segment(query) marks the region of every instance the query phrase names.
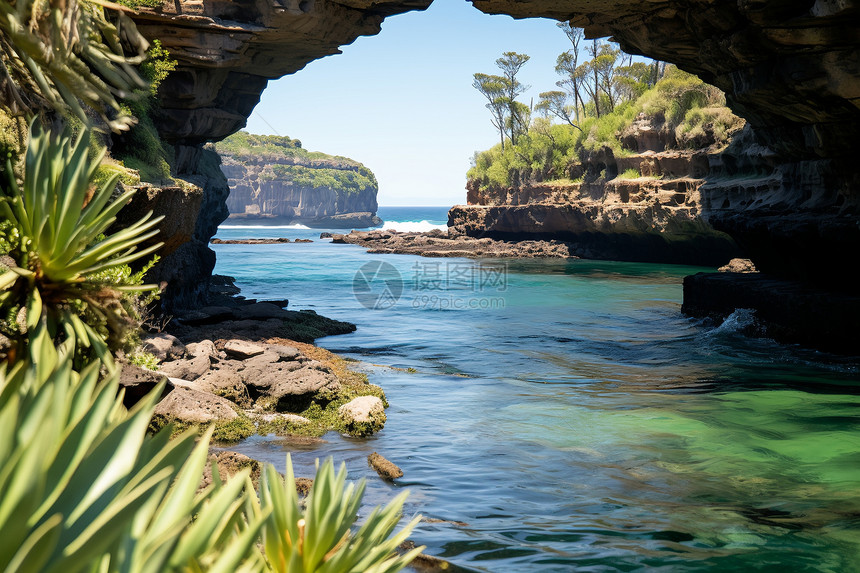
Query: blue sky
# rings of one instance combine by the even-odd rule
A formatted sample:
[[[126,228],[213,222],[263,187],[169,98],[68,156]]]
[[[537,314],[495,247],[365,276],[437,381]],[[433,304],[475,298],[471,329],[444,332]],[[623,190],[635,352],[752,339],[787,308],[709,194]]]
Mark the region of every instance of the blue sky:
[[[350,157],[362,162],[375,173],[380,183],[379,202],[383,205],[451,205],[465,202],[465,174],[474,151],[489,148],[499,140],[482,96],[471,86],[474,72],[497,73],[494,62],[505,50],[525,53],[532,57],[520,74],[522,82],[533,86],[521,101],[537,100],[539,92],[556,89],[554,66],[557,55],[571,47],[567,38],[551,19],[515,20],[507,16],[491,16],[481,13],[465,0],[436,0],[427,11],[410,13],[385,19],[380,35],[361,38],[342,49],[343,53],[314,61],[297,73],[271,82],[245,128],[252,133],[285,135],[300,139],[306,149]]]

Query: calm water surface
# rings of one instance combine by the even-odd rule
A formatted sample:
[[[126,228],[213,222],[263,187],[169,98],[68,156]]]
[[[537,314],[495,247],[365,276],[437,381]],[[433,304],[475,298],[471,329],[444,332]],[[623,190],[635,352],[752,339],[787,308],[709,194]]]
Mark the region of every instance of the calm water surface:
[[[293,307],[356,323],[357,333],[318,340],[322,346],[361,361],[357,366],[384,388],[391,405],[383,432],[362,440],[329,434],[321,445],[294,447],[275,437],[254,437],[232,449],[283,467],[289,451],[300,475],[311,475],[315,459],[331,455],[347,464],[351,479],[368,478],[367,503],[384,503],[405,487],[411,491],[406,511],[444,521],[421,524],[411,537],[460,568],[481,571],[860,571],[860,374],[855,363],[818,353],[737,335],[737,327],[751,317],[739,311],[722,326],[704,325],[680,315],[681,277],[704,269],[680,266],[589,261],[427,259],[404,255],[372,255],[357,247],[318,240],[319,231],[297,228],[221,228],[220,238],[275,237],[314,238],[314,244],[214,245],[218,258],[216,272],[233,276],[247,298],[289,298]],[[394,484],[383,483],[367,465],[366,456],[375,450],[402,467],[406,476]],[[444,224],[444,208],[435,210],[381,209],[387,221]],[[393,266],[397,274],[372,275],[382,262]],[[403,284],[396,304],[383,295],[386,284],[396,296],[397,284]],[[376,299],[383,308],[365,308]]]

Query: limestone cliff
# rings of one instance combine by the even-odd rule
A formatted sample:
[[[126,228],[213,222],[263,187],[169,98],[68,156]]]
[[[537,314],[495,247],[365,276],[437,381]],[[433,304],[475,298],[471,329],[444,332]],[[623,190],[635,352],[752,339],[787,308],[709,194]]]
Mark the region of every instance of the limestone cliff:
[[[350,227],[374,226],[380,220],[376,218],[378,185],[372,172],[360,163],[349,159],[303,149],[300,141],[285,137],[252,135],[245,132],[240,132],[215,146],[222,159],[221,170],[227,178],[231,191],[226,203],[232,219],[302,223],[311,226]]]
[[[514,174],[519,186],[488,186],[472,178],[467,185],[467,205],[456,206],[449,211],[449,234],[502,239],[557,239],[575,242],[580,248],[580,256],[602,259],[718,266],[739,255],[741,251],[731,237],[713,228],[702,216],[702,187],[719,152],[709,147],[693,150],[666,149],[675,145],[674,132],[666,130],[662,118],[640,116],[620,137],[627,149],[624,154],[617,154],[607,145],[593,151],[581,150],[584,159],[568,165],[565,179],[542,181],[525,181],[522,174]],[[707,128],[701,137],[704,142],[714,141]]]

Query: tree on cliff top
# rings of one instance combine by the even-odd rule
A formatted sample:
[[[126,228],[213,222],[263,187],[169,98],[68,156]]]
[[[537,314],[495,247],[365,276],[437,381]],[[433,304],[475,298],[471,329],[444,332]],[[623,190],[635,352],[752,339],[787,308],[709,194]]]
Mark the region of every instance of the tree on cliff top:
[[[502,72],[502,75],[495,75],[479,73],[474,74],[473,86],[487,98],[488,102],[486,106],[491,112],[492,117],[491,122],[499,130],[502,148],[504,147],[506,134],[510,139],[511,143],[515,144],[519,135],[527,131],[530,118],[530,108],[516,99],[531,87],[523,84],[517,78],[517,74],[530,58],[528,55],[511,52],[506,52],[494,62]]]

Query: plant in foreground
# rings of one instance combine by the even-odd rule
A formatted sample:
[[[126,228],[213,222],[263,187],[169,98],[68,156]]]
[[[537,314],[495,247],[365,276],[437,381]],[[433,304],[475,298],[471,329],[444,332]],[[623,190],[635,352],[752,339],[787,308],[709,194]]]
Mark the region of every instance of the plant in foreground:
[[[151,213],[129,227],[104,237],[117,213],[133,197],[133,189],[112,200],[118,175],[109,176],[97,188],[91,184],[104,151],[92,159],[88,158],[89,132],[83,131],[76,139],[67,133],[52,135],[43,130],[38,121],[33,121],[25,157],[23,183],[19,186],[8,159],[0,199],[0,215],[8,221],[8,255],[15,261],[0,277],[0,319],[7,318],[2,325],[4,333],[18,345],[8,354],[11,362],[27,342],[27,328],[32,328],[44,307],[51,337],[68,337],[74,331],[79,345],[90,347],[101,360],[110,363],[109,347],[118,348],[133,323],[123,293],[151,288],[132,285],[117,285],[93,277],[110,277],[110,271],[153,252],[160,244],[136,251],[138,243],[157,234],[155,226],[162,218],[151,218]],[[26,326],[17,319],[21,308],[26,309]]]
[[[107,272],[150,252],[136,250],[138,243],[151,235],[156,220],[144,220],[106,237],[102,236],[129,195],[110,201],[115,177],[96,188],[90,185],[97,161],[87,162],[86,134],[74,141],[67,135],[52,137],[33,124],[22,186],[7,169],[0,206],[1,247],[8,253],[0,279],[0,316],[14,343],[0,367],[0,517],[0,571],[157,573],[175,571],[284,571],[296,562],[302,568],[289,571],[384,572],[401,570],[418,552],[397,557],[392,550],[409,532],[414,522],[389,539],[401,515],[402,497],[370,515],[363,526],[351,532],[364,485],[344,487],[345,471],[334,477],[331,461],[321,466],[306,512],[300,512],[291,468],[285,480],[267,466],[261,498],[256,495],[247,470],[223,482],[214,466],[212,484],[200,490],[212,429],[199,438],[195,427],[171,439],[172,427],[149,436],[146,431],[164,383],[130,410],[126,410],[106,338],[119,331],[123,312],[114,302],[121,287],[109,288],[103,283],[117,273]],[[81,346],[97,352],[80,355]],[[106,365],[107,377],[99,375]]]
[[[392,538],[391,534],[400,519],[404,493],[383,509],[374,509],[359,529],[352,531],[365,484],[345,486],[345,467],[335,475],[330,459],[319,468],[305,510],[301,511],[289,458],[286,477],[281,477],[271,465],[265,466],[259,499],[246,470],[223,482],[213,466],[213,484],[198,492],[207,455],[211,429],[195,444],[196,428],[170,440],[170,427],[150,437],[146,432],[161,386],[130,411],[124,410],[115,375],[99,383],[99,362],[92,362],[79,373],[73,370],[69,354],[59,354],[47,334],[45,316],[32,330],[31,355],[8,369],[0,365],[0,459],[6,460],[0,471],[0,570],[53,572],[100,571],[152,572],[175,571],[246,571],[368,573],[398,572],[424,548],[400,556],[393,552],[414,527],[417,517]]]

